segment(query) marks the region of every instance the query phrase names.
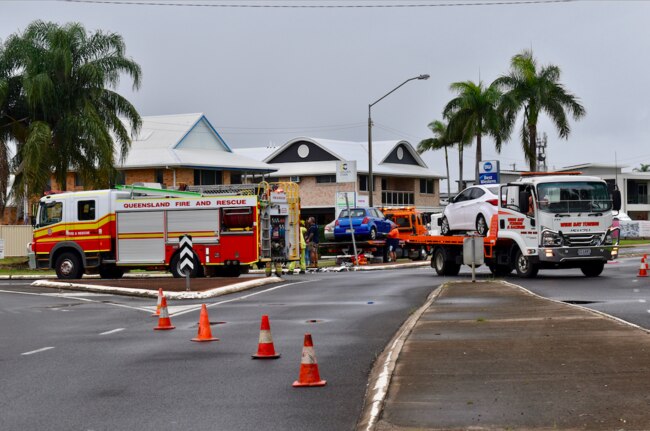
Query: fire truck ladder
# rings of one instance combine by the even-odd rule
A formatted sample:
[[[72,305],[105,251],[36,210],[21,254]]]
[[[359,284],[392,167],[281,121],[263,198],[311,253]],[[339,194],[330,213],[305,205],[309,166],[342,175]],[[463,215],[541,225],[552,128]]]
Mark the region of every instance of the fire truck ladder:
[[[260,261],[265,262],[270,262],[272,258],[271,229],[270,204],[270,198],[269,193],[270,187],[267,182],[263,181],[257,186],[257,193],[259,198],[260,214],[260,223],[261,245]]]
[[[286,241],[289,246],[287,256],[288,260],[300,260],[300,222],[299,187],[297,183],[289,182],[280,182],[276,183],[272,183],[271,188],[275,185],[285,191],[288,206],[289,220]]]
[[[165,189],[147,187],[131,185],[117,185],[114,187],[118,190],[122,190],[131,192],[131,199],[155,197],[176,197],[180,198],[185,197],[198,197],[202,195],[196,192]]]
[[[255,195],[258,185],[256,184],[230,184],[226,185],[195,186],[189,186],[188,190],[198,193],[204,196],[217,195]]]

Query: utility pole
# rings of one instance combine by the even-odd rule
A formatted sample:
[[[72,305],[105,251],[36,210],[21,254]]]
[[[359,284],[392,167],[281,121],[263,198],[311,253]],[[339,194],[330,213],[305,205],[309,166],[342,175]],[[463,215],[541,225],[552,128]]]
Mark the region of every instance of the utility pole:
[[[546,160],[547,136],[548,135],[544,132],[541,138],[537,137],[537,172],[544,172],[548,171]]]

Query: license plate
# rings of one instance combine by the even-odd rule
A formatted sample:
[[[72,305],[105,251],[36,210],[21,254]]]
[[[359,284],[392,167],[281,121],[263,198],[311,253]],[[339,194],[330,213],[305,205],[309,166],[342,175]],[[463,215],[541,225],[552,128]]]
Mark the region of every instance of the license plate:
[[[591,255],[591,249],[578,249],[578,255],[581,256],[587,256]]]
[[[352,233],[352,230],[350,229],[346,229],[346,231],[344,232],[348,233]]]

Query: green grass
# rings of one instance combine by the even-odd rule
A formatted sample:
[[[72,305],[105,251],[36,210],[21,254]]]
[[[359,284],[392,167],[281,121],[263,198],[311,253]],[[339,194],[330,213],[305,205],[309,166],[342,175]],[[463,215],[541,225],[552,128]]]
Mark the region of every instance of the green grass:
[[[620,241],[620,245],[623,246],[644,245],[650,245],[650,239],[621,239]]]
[[[28,266],[28,261],[27,257],[8,257],[4,259],[0,259],[0,275],[53,275],[56,273],[52,270],[30,270]]]

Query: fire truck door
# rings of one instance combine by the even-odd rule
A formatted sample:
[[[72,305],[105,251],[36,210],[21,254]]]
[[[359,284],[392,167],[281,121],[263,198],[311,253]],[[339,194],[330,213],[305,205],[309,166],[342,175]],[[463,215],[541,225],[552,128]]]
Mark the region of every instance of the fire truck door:
[[[68,218],[71,222],[68,228],[68,237],[81,245],[84,251],[89,252],[95,252],[99,251],[99,237],[96,216],[96,199],[86,197],[84,198],[77,198],[73,200],[69,210],[73,214]]]
[[[163,211],[135,211],[133,212],[116,212],[116,218],[117,240],[117,263],[121,264],[164,263],[165,255],[164,232],[164,215]]]

